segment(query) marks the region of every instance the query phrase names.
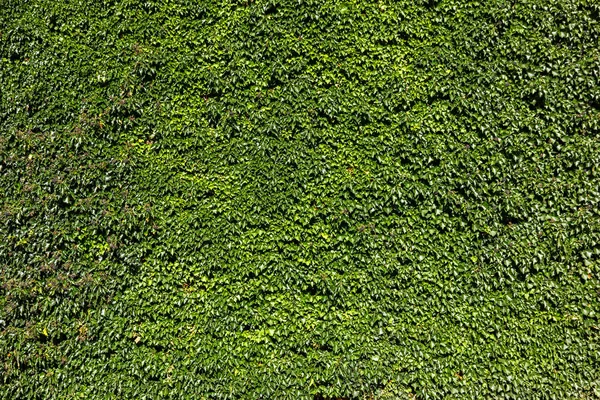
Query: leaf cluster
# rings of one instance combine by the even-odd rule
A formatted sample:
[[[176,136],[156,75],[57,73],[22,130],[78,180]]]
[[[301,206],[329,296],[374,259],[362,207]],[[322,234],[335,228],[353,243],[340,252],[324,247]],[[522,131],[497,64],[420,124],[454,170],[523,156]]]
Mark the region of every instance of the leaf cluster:
[[[592,0],[389,1],[237,0],[173,0],[69,2],[3,0],[0,10],[0,285],[0,398],[436,398],[593,398],[600,395],[600,42],[600,7]]]

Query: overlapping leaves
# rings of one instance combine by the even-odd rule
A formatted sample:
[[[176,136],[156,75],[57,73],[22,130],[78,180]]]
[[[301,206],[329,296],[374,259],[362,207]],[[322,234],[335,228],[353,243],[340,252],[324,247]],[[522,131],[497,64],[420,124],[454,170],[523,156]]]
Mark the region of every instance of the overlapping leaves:
[[[600,9],[593,1],[392,2],[240,1],[113,1],[58,4],[39,1],[6,1],[0,12],[0,184],[4,192],[0,212],[0,320],[1,398],[141,397],[206,398],[591,398],[599,395],[599,183]]]

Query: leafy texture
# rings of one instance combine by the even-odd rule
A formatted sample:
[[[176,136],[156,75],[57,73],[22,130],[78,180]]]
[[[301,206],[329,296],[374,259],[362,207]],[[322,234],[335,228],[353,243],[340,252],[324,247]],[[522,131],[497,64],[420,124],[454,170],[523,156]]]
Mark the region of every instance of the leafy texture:
[[[384,1],[243,0],[95,1],[3,0],[0,13],[0,398],[414,398],[594,398],[600,395],[600,169],[600,8],[596,0]]]

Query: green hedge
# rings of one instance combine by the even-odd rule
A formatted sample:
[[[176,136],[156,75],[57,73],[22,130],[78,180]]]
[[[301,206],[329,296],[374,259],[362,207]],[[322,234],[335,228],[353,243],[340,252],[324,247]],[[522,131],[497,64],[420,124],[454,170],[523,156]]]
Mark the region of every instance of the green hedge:
[[[600,6],[596,0],[383,1],[251,0],[246,1],[132,0],[67,1],[1,0],[0,15],[0,399],[147,398],[349,398],[439,399],[443,398],[588,399],[600,397]]]

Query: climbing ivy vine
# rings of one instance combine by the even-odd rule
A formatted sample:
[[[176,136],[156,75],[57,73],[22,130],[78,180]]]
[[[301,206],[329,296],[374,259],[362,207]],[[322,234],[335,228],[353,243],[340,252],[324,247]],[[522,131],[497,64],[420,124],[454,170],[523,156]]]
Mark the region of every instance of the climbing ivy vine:
[[[139,398],[441,399],[446,398],[567,399],[600,397],[600,130],[600,5],[594,0],[387,1],[233,0],[96,1],[2,0],[0,8],[0,399]]]

